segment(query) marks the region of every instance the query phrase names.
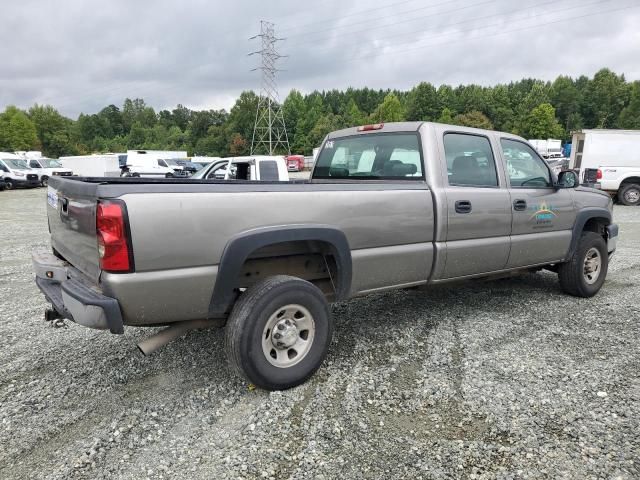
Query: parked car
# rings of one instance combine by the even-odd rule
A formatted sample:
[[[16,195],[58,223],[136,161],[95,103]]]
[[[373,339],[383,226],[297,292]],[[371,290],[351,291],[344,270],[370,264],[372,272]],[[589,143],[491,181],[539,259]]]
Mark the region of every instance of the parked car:
[[[170,151],[148,150],[128,150],[126,156],[126,164],[121,167],[121,176],[127,177],[166,178],[167,174],[176,175],[182,175],[178,171],[182,171],[182,167],[173,159],[182,159],[186,158],[186,151]]]
[[[579,186],[575,171],[563,171],[557,178],[536,151],[523,139],[512,134],[434,123],[408,122],[362,126],[330,133],[324,140],[309,182],[225,182],[206,180],[215,170],[198,179],[93,179],[51,178],[47,210],[53,251],[34,251],[33,258],[37,284],[53,307],[47,318],[65,317],[88,327],[123,333],[125,326],[171,326],[138,345],[147,354],[188,329],[225,325],[225,346],[230,363],[253,384],[268,389],[285,389],[302,383],[320,367],[332,339],[330,302],[388,290],[428,286],[473,278],[488,278],[545,268],[558,273],[560,288],[572,296],[592,297],[605,282],[609,257],[616,248],[618,228],[612,221],[612,201],[604,192]]]
[[[48,186],[48,179],[52,176],[72,176],[74,172],[70,169],[65,169],[59,161],[47,158],[41,158],[35,159],[36,158],[28,160],[29,167],[32,168],[37,175],[42,186]]]
[[[0,191],[4,191],[5,189],[5,185],[4,178],[1,174],[0,177]]]
[[[4,152],[0,152],[0,169],[4,178],[4,184],[7,189],[12,189],[18,187],[36,187],[41,185],[37,173],[27,165],[27,161],[14,154]]]
[[[233,157],[213,162],[190,177],[192,179],[242,180],[267,181],[289,181],[289,176],[283,156],[247,156],[245,157]]]
[[[193,162],[186,160],[181,159],[177,159],[176,161],[178,165],[182,166],[183,170],[183,171],[187,173],[187,175],[192,175],[203,168],[203,165],[199,164],[200,163]]]

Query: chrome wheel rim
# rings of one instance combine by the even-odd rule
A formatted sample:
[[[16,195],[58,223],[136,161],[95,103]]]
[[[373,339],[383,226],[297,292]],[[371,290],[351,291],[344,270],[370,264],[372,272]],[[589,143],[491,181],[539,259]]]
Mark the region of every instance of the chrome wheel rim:
[[[600,253],[597,248],[591,247],[587,252],[585,256],[584,262],[583,273],[584,278],[587,284],[594,284],[598,279],[600,275],[602,267],[602,258]]]
[[[279,368],[288,368],[302,361],[311,349],[315,335],[315,322],[309,310],[299,304],[290,304],[277,309],[269,318],[262,333],[262,347],[265,358],[273,365]]]
[[[640,201],[640,191],[639,191],[635,189],[631,189],[631,190],[626,191],[624,195],[626,201],[631,202],[629,203],[634,203],[638,202],[639,199]]]

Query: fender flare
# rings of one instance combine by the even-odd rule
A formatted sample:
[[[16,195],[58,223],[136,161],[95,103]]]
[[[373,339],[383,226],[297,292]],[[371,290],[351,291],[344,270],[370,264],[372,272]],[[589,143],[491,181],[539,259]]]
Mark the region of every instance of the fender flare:
[[[331,247],[332,253],[337,264],[336,299],[342,300],[347,298],[351,288],[352,270],[352,261],[350,248],[345,234],[338,228],[328,225],[307,225],[303,224],[262,228],[242,233],[231,238],[224,248],[218,267],[218,271],[209,307],[209,318],[217,318],[225,315],[235,300],[234,284],[240,273],[244,263],[251,253],[258,249],[272,244],[293,241],[320,241],[328,243]]]
[[[587,221],[593,218],[602,218],[606,220],[606,225],[610,225],[612,221],[611,213],[608,209],[599,207],[589,207],[579,211],[576,216],[576,219],[573,227],[571,243],[566,258],[567,259],[571,258],[575,251],[582,232]]]

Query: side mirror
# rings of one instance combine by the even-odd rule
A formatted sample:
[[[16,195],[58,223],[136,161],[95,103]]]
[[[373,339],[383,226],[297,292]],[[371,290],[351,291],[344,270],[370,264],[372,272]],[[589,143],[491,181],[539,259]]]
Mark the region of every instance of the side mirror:
[[[571,170],[564,170],[559,173],[557,185],[558,188],[575,188],[579,186],[579,180],[578,175],[575,171]]]

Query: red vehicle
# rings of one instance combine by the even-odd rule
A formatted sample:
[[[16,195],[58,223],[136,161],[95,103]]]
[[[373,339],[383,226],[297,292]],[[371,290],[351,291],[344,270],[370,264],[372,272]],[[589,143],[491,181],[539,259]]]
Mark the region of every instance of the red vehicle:
[[[288,171],[302,171],[304,168],[304,155],[287,155],[285,159]]]

